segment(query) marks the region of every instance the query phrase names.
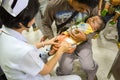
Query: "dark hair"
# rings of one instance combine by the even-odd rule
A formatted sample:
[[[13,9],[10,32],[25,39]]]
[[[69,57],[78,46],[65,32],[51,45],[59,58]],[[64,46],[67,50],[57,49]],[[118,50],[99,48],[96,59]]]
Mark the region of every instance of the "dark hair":
[[[2,23],[0,18],[0,28],[2,28]]]
[[[104,17],[98,15],[100,19],[102,22],[100,25],[100,27],[96,32],[98,33],[104,29],[106,25],[106,21],[105,21]]]
[[[28,5],[20,14],[15,17],[14,17],[7,12],[3,7],[0,7],[0,16],[2,24],[3,24],[7,27],[12,28],[17,28],[15,29],[22,28],[19,26],[19,22],[21,22],[24,26],[28,28],[27,25],[28,27],[28,22],[32,20],[35,16],[37,13],[39,9],[39,4],[38,0],[29,0]]]
[[[101,31],[106,27],[106,23],[107,23],[104,17],[103,17],[99,15],[95,15],[93,16],[98,16],[102,22],[101,24],[100,22],[100,28],[96,31],[95,32],[99,33]],[[85,19],[85,23],[90,17],[94,17],[92,16],[88,17]]]
[[[99,0],[77,0],[75,1],[79,1],[77,2],[85,4],[92,8],[94,8],[99,4]]]

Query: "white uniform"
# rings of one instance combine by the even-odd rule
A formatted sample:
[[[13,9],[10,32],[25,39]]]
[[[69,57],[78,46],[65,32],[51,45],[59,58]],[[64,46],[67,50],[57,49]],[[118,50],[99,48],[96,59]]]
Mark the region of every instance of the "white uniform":
[[[39,52],[40,53],[37,49],[37,48],[27,43],[27,40],[19,33],[9,28],[3,27],[2,28],[0,31],[0,65],[4,72],[7,77],[8,80],[81,80],[81,78],[80,77],[75,75],[61,76],[50,77],[50,75],[47,75],[43,76],[38,73],[43,69],[44,65],[44,63],[39,56]]]
[[[44,62],[40,59],[39,54],[39,53],[35,47],[31,45],[27,44],[26,39],[19,33],[11,29],[7,28],[4,28],[3,26],[2,30],[5,31],[1,33],[0,36],[0,63],[1,67],[5,73],[8,79],[9,80],[46,80],[43,78],[45,77],[37,74],[42,70],[44,66]]]

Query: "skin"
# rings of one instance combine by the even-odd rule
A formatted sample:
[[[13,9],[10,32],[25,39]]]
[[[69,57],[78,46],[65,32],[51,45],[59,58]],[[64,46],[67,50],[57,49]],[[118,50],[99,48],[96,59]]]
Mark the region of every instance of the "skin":
[[[85,22],[87,23],[91,26],[94,31],[97,31],[100,27],[101,23],[102,25],[102,20],[98,17],[100,16],[95,16],[90,18]],[[85,38],[80,38],[83,37],[84,33],[80,30],[79,30],[76,28],[77,29],[73,30],[70,31],[68,37],[69,35],[77,42],[78,42],[82,41],[87,40],[86,38],[86,34],[84,37]],[[68,36],[64,35],[64,32],[63,35],[60,35],[56,38],[60,41],[59,42],[65,41],[62,39],[64,39]],[[53,48],[55,50],[59,49],[58,48],[58,46],[54,45]],[[51,53],[52,53],[52,52],[51,51]],[[54,52],[53,51],[53,53],[54,53]]]
[[[76,29],[69,31],[70,36],[77,42],[83,41],[87,40],[86,35],[85,36],[84,33],[80,30],[79,31],[76,27]],[[102,20],[98,17],[100,16],[95,16],[90,18],[85,22],[87,23],[92,27],[93,31],[97,31],[100,27],[102,23]],[[83,36],[84,35],[84,38],[82,38]]]
[[[101,23],[102,25],[102,20],[97,16],[95,16],[90,18],[85,22],[87,23],[91,26],[94,31],[97,31],[100,27]]]
[[[73,9],[78,11],[81,12],[86,12],[90,7],[85,4],[80,3],[75,0],[68,0],[69,4],[73,7]]]
[[[46,75],[50,73],[53,69],[57,63],[58,59],[59,60],[63,53],[64,53],[71,48],[71,45],[68,43],[64,41],[64,42],[61,43],[60,47],[54,56],[45,64],[43,69],[38,73],[41,75]],[[22,34],[23,30],[29,29],[27,28],[20,22],[19,25],[22,27],[19,29],[12,29]],[[45,42],[44,43],[44,45],[47,45],[58,44],[55,42],[56,38],[54,38]],[[33,18],[28,24],[28,26],[32,26],[35,21],[35,18]],[[37,48],[41,48],[43,44],[43,43],[37,43],[36,46]]]
[[[57,62],[63,54],[65,52],[70,49],[68,48],[71,48],[71,45],[70,44],[66,42],[62,42],[60,47],[57,51],[55,55],[54,53],[54,56],[45,64],[43,69],[40,73],[41,75],[45,75],[50,73],[53,69],[57,63]]]
[[[74,10],[76,10],[80,12],[88,12],[88,8],[89,9],[91,8],[85,4],[80,3],[75,0],[68,0],[68,3],[72,6]],[[86,38],[84,34],[83,33],[82,31],[81,33],[81,40],[84,39],[86,40]],[[45,41],[47,38],[47,36],[43,36],[41,40],[39,41]]]

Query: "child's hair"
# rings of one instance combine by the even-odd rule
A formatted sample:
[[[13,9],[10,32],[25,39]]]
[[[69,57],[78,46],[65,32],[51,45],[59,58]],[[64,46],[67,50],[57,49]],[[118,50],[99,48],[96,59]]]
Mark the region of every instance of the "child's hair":
[[[38,0],[29,0],[27,7],[23,10],[15,17],[14,17],[10,14],[1,6],[0,7],[0,17],[2,24],[4,24],[6,27],[20,29],[18,28],[22,28],[19,26],[20,21],[27,29],[28,27],[28,22],[32,20],[35,16],[37,13],[39,9],[39,4]]]
[[[106,26],[106,22],[104,18],[104,17],[98,15],[98,16],[102,22],[102,23],[99,24],[100,26],[98,30],[96,32],[98,33],[103,30]]]
[[[103,23],[99,24],[100,26],[98,30],[96,32],[98,33],[103,30],[106,26],[106,20],[104,19],[105,18],[99,15],[94,15],[97,16],[98,16],[102,22]],[[88,17],[85,19],[85,23],[90,17],[94,17],[92,16]]]

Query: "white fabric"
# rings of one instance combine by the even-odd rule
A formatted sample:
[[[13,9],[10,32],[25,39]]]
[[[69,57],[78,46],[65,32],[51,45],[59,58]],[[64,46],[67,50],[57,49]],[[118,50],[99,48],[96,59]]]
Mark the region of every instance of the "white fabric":
[[[10,14],[15,17],[24,9],[27,7],[29,0],[17,0],[17,3],[16,3],[14,8],[12,10],[11,5],[12,5],[14,0],[3,0],[2,3],[2,7]]]
[[[75,75],[67,75],[65,76],[57,76],[51,77],[51,80],[82,80],[79,76]]]
[[[43,61],[41,60],[39,56],[39,52],[35,47],[30,45],[26,43],[26,41],[22,35],[21,35],[17,32],[11,29],[2,27],[2,29],[0,31],[2,30],[1,34],[0,35],[0,65],[7,77],[7,80],[80,80],[82,79],[78,76],[74,75],[62,76],[58,76],[50,77],[50,75],[47,75],[43,76],[38,73],[43,69],[44,65]]]
[[[43,76],[39,75],[39,72],[43,69],[44,65],[43,61],[41,60],[39,56],[39,52],[32,46],[28,44],[27,43],[20,40],[13,36],[9,33],[11,31],[5,31],[7,29],[1,29],[4,30],[4,33],[3,31],[1,35],[0,33],[0,65],[3,70],[5,73],[8,79],[9,80],[49,80],[49,76],[48,75],[46,79],[46,76]],[[17,32],[16,33],[17,35]]]

